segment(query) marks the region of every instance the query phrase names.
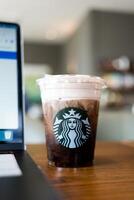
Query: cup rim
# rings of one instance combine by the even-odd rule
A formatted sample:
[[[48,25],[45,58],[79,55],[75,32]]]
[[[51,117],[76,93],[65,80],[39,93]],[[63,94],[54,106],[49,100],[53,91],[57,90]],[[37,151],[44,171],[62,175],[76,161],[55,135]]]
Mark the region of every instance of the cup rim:
[[[41,87],[42,85],[46,87],[47,88],[69,88],[74,86],[75,85],[77,86],[74,88],[79,88],[81,86],[83,88],[89,88],[89,86],[93,86],[98,89],[103,89],[107,87],[107,84],[105,80],[98,76],[85,75],[79,74],[69,74],[55,75],[51,75],[47,74],[43,76],[45,77],[40,78],[36,80],[37,84]]]

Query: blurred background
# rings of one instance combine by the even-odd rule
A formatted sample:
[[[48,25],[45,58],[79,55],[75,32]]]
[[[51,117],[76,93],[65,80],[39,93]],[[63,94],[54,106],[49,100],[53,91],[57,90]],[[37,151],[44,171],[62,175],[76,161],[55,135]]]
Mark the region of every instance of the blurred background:
[[[98,140],[134,140],[134,54],[134,0],[73,0],[69,1],[63,0],[11,0],[0,0],[0,20],[12,21],[19,22],[22,26],[24,41],[24,58],[25,62],[24,67],[25,92],[26,108],[26,143],[43,143],[45,139],[44,134],[44,127],[42,117],[42,112],[39,89],[36,84],[35,80],[47,73],[53,74],[74,73],[95,75],[103,77],[109,83],[109,88],[104,91],[102,96],[100,110],[98,125],[98,132],[97,136]]]

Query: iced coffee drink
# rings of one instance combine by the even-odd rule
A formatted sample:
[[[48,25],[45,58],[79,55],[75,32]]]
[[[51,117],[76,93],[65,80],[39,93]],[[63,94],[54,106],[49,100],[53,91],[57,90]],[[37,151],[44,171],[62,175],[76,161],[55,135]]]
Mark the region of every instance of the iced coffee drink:
[[[97,77],[92,77],[85,75],[56,75],[54,76],[46,75],[44,79],[40,79],[39,83],[41,91],[44,119],[46,139],[47,151],[49,164],[58,167],[79,167],[92,165],[94,158],[94,150],[95,146],[96,132],[98,116],[99,102],[100,94],[101,90],[104,85],[103,80]]]

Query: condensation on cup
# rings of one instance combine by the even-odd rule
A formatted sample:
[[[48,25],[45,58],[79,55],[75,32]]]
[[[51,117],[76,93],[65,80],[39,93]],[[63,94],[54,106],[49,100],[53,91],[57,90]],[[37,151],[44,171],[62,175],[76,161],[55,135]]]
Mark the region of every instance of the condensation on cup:
[[[81,167],[93,165],[97,125],[98,117],[99,103],[102,89],[106,87],[104,80],[99,77],[90,76],[86,75],[46,75],[37,81],[40,87],[42,104],[44,117],[45,130],[48,161],[49,164],[58,167]]]

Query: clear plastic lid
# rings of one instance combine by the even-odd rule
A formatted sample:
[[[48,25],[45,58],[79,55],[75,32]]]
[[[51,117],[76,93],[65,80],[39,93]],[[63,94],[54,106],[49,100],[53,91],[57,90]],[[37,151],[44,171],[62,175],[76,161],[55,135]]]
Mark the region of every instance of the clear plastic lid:
[[[43,78],[37,80],[37,84],[38,82],[39,86],[43,86],[43,87],[52,89],[57,88],[90,88],[88,87],[95,89],[100,89],[106,88],[106,82],[101,78],[96,76],[84,75],[77,75],[79,74],[73,75],[66,74],[62,75],[50,75],[46,74]]]

